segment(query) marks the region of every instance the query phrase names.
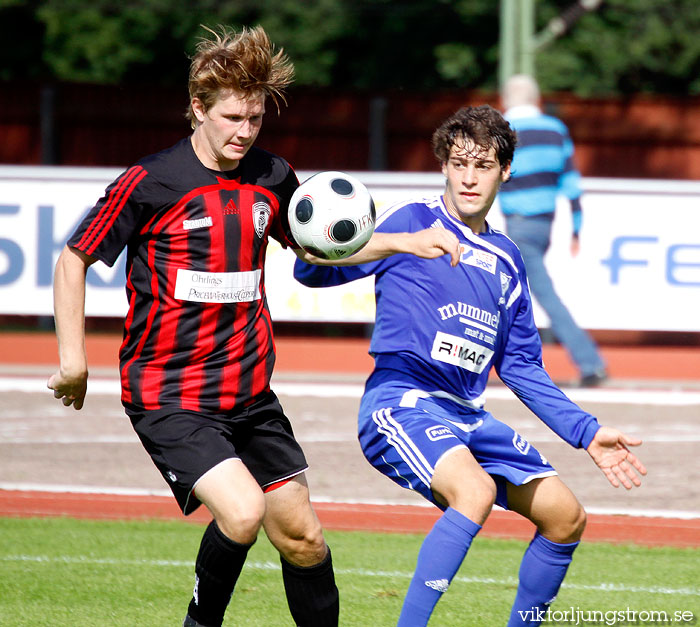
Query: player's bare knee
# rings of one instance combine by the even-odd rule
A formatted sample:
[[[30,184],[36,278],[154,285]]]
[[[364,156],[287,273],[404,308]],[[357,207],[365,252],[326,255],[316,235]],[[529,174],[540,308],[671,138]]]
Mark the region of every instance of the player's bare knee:
[[[321,562],[325,557],[328,551],[323,535],[320,533],[312,537],[306,538],[304,542],[300,545],[296,556],[297,564],[304,566],[312,566]]]
[[[328,549],[319,524],[306,529],[303,533],[285,536],[278,544],[278,549],[284,558],[289,562],[298,566],[307,567],[320,563],[326,556]]]
[[[480,507],[485,509],[490,510],[494,504],[497,497],[497,487],[495,482],[488,474],[484,473],[477,476],[460,490],[460,495],[461,499],[465,499],[473,503],[477,503]]]
[[[487,473],[478,473],[465,478],[461,478],[446,485],[441,484],[441,490],[433,489],[437,501],[444,505],[455,509],[479,524],[483,523],[494,504],[497,497],[497,488],[493,479]]]
[[[480,506],[484,519],[487,517],[496,501],[497,495],[497,487],[495,482],[490,476],[486,475],[486,477],[480,482],[478,493],[473,497]],[[483,521],[478,519],[474,521],[479,523],[483,525]]]
[[[221,517],[216,519],[217,524],[224,535],[236,542],[243,544],[249,544],[255,541],[262,525],[262,519],[251,517]]]
[[[586,524],[587,517],[584,508],[576,501],[576,506],[572,507],[568,517],[562,525],[561,533],[566,538],[560,541],[564,542],[575,542],[580,540],[583,534]]]
[[[574,542],[580,540],[582,536],[586,526],[587,520],[587,514],[583,507],[579,505],[575,518],[572,523],[570,537],[575,538],[569,541]]]
[[[587,518],[586,512],[580,504],[576,503],[576,506],[570,508],[549,525],[539,531],[551,541],[559,543],[567,543],[578,542],[581,538],[585,529]]]
[[[217,511],[215,518],[218,526],[224,535],[237,542],[244,544],[248,544],[252,542],[256,539],[262,525],[265,512],[265,504],[262,499],[258,502],[250,502],[247,507],[239,507],[223,508]]]

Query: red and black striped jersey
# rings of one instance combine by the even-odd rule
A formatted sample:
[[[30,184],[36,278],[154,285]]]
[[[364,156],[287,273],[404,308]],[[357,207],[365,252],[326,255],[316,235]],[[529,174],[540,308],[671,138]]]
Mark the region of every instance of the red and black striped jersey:
[[[253,146],[234,171],[218,173],[201,165],[188,137],[171,148],[137,162],[114,181],[68,240],[69,245],[112,266],[125,246],[127,250],[126,289],[129,305],[120,357],[123,404],[148,410],[174,406],[190,410],[221,413],[244,406],[253,398],[268,390],[275,358],[272,326],[264,288],[264,262],[269,235],[285,246],[292,244],[286,217],[289,199],[299,183],[293,169],[281,158]]]

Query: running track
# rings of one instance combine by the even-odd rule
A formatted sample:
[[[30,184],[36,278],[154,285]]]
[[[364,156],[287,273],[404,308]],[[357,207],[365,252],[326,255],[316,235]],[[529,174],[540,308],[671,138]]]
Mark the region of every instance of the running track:
[[[0,489],[0,516],[65,516],[100,519],[183,519],[171,497],[151,495]],[[604,347],[603,351],[613,379],[630,382],[638,380],[652,381],[657,385],[698,387],[700,383],[700,348]],[[348,339],[277,338],[278,372],[321,372],[331,375],[363,375],[369,372],[372,360],[366,355],[367,339]],[[700,519],[590,514],[584,538],[589,541],[630,542],[652,546],[669,545],[683,547],[700,547]],[[426,533],[440,514],[435,508],[406,505],[383,505],[315,502],[314,507],[326,529]],[[38,366],[43,372],[50,372],[57,359],[54,335],[41,333],[0,334],[0,361],[7,373],[16,367]],[[485,525],[482,534],[486,536],[529,540],[533,533],[532,525],[518,516],[495,509]],[[115,368],[120,338],[114,334],[88,336],[88,354],[92,368]],[[545,350],[545,362],[552,377],[559,381],[572,380],[576,373],[561,348],[547,346]],[[200,523],[208,522],[207,512],[202,508],[185,520]]]

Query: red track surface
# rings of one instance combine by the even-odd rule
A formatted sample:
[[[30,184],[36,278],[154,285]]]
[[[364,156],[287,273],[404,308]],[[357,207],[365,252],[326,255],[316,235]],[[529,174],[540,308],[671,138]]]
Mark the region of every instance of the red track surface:
[[[26,517],[63,516],[92,519],[182,520],[182,516],[172,497],[21,491],[0,490],[0,516]],[[439,516],[438,509],[413,506],[328,503],[313,503],[324,528],[333,530],[411,533],[427,533]],[[700,520],[602,515],[590,515],[583,540],[622,543],[632,543],[655,546],[700,547]],[[534,532],[533,525],[521,517],[509,512],[497,510],[490,515],[480,535],[491,537],[530,540]],[[200,508],[185,520],[203,524],[211,519],[204,508]]]
[[[0,490],[0,516],[65,516],[101,519],[183,519],[174,501],[168,497]],[[364,374],[369,373],[372,363],[367,353],[368,339],[277,338],[278,372],[310,372]],[[700,352],[698,348],[604,347],[603,352],[613,379],[647,379],[677,381],[700,381]],[[700,546],[700,520],[600,515],[590,515],[584,538],[589,541],[632,542],[647,545]],[[426,533],[440,514],[436,509],[410,506],[325,503],[314,503],[315,508],[326,529]],[[56,362],[56,346],[53,334],[35,333],[0,334],[0,362],[7,365],[45,365],[47,375]],[[534,528],[529,522],[509,512],[494,511],[484,526],[483,536],[531,539]],[[120,336],[95,334],[87,337],[87,348],[91,367],[116,367]],[[548,370],[555,380],[575,379],[576,372],[563,349],[546,345],[544,357]],[[202,508],[186,519],[195,522],[208,521],[208,513]]]

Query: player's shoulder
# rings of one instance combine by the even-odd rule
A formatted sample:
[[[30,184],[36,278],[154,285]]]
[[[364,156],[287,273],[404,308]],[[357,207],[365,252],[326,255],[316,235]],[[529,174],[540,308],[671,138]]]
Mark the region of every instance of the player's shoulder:
[[[162,170],[179,162],[188,162],[188,152],[187,147],[189,146],[192,153],[189,137],[182,139],[175,144],[167,148],[143,157],[136,162],[135,165],[143,167],[148,170],[154,172]]]
[[[488,239],[495,245],[507,252],[512,252],[518,250],[516,245],[504,232],[489,226],[489,230],[487,231]]]
[[[438,196],[428,198],[412,198],[399,201],[379,208],[376,223],[377,227],[384,225],[387,230],[397,230],[397,228],[408,231],[418,230],[430,227],[437,218],[436,212],[439,208],[440,200]]]
[[[292,167],[285,159],[271,152],[256,146],[252,146],[239,165],[240,170],[241,182],[255,184],[263,186],[274,186],[283,183],[292,175],[296,176]]]
[[[169,147],[156,153],[151,154],[137,161],[134,167],[141,167],[147,172],[146,183],[152,185],[156,185],[180,191],[185,191],[197,185],[196,176],[202,167],[196,158],[188,136]]]
[[[515,242],[508,237],[504,232],[494,228],[489,225],[487,231],[482,236],[492,250],[501,252],[500,256],[518,268],[523,265],[521,253]]]
[[[547,114],[543,113],[541,117],[540,123],[543,130],[548,130],[556,132],[560,134],[568,134],[568,129],[565,123],[560,119],[552,115]]]
[[[539,114],[529,116],[512,118],[509,122],[517,132],[532,131],[553,131],[561,134],[568,132],[566,125],[561,119],[546,113],[537,113]]]

